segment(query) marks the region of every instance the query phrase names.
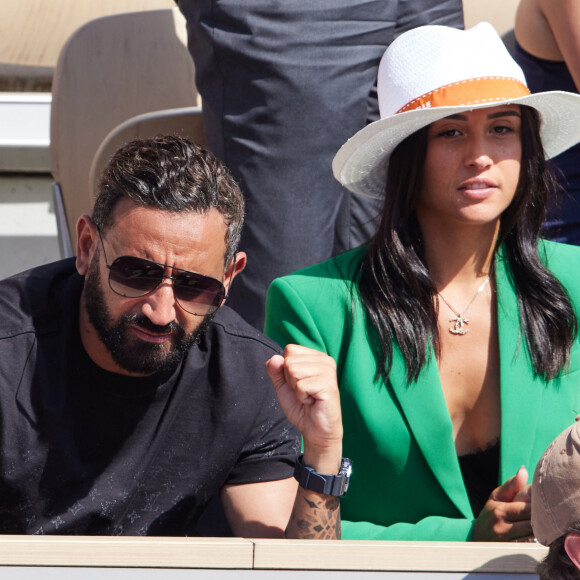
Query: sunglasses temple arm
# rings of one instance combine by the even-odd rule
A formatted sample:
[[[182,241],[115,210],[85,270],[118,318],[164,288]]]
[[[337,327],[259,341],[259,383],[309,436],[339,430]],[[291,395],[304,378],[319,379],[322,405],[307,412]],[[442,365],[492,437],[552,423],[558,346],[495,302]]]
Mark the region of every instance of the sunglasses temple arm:
[[[230,281],[226,291],[226,293],[223,299],[224,300],[226,300],[229,296],[229,290],[231,287],[236,263],[237,253],[235,253],[233,257],[233,262],[231,267],[230,276]]]

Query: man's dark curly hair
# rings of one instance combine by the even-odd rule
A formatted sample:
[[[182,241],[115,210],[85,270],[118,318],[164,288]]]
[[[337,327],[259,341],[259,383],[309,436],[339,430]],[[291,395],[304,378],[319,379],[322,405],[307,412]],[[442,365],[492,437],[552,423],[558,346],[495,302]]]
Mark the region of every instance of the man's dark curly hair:
[[[239,187],[223,163],[205,148],[184,137],[168,135],[147,139],[137,139],[126,144],[113,155],[101,176],[92,216],[93,221],[103,232],[113,225],[113,216],[115,208],[122,199],[127,198],[141,205],[171,212],[191,212],[204,213],[215,207],[223,216],[227,227],[225,265],[229,263],[236,251],[240,239],[244,216],[244,199]]]
[[[580,580],[580,571],[572,561],[565,550],[565,539],[569,532],[580,532],[580,520],[571,525],[567,533],[564,534],[552,542],[549,547],[549,551],[546,557],[538,566],[537,570],[540,580]]]

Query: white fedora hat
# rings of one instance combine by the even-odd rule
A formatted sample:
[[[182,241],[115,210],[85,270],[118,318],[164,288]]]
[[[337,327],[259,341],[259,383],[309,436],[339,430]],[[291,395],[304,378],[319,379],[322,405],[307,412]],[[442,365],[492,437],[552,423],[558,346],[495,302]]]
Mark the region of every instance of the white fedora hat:
[[[531,106],[539,112],[541,117],[541,138],[547,157],[553,157],[580,141],[580,95],[559,91],[530,94],[522,70],[512,58],[491,24],[483,22],[468,30],[461,30],[444,26],[432,25],[415,28],[403,34],[392,43],[383,56],[379,68],[377,85],[381,118],[358,132],[342,146],[334,158],[332,166],[335,178],[352,192],[372,197],[383,197],[389,157],[398,144],[411,134],[437,120],[462,111],[511,103]]]

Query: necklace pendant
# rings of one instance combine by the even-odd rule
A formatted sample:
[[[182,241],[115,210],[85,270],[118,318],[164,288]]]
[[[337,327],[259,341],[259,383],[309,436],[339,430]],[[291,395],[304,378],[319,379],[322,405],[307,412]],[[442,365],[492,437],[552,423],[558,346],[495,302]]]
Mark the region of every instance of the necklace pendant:
[[[466,326],[469,322],[469,320],[460,316],[455,316],[457,317],[450,318],[448,322],[454,322],[453,326],[449,328],[449,332],[453,334],[459,335],[463,335],[468,334],[469,330]]]

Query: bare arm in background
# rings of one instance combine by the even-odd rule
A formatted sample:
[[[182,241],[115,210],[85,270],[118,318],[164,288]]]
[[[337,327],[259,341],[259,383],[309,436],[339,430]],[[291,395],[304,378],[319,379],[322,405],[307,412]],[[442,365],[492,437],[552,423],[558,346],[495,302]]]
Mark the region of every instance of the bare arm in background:
[[[514,32],[517,40],[524,50],[539,58],[548,60],[565,62],[575,83],[577,89],[580,93],[580,2],[576,0],[521,0],[517,11]]]

